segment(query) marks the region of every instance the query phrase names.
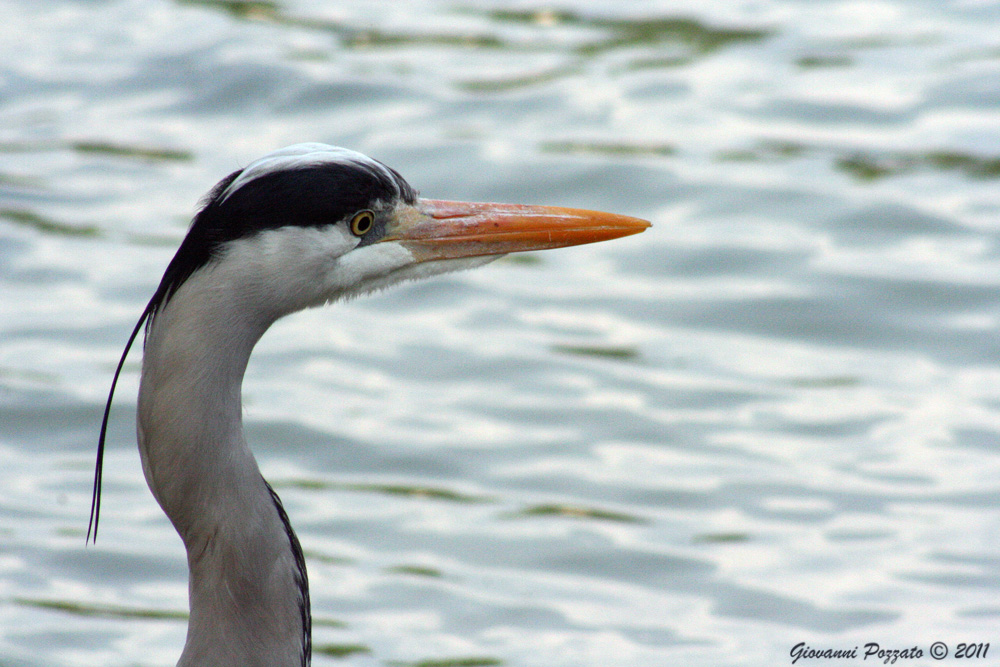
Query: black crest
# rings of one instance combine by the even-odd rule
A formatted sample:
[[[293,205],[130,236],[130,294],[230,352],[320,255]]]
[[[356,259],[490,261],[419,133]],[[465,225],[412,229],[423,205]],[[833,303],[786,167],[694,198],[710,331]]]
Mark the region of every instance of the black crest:
[[[210,261],[225,243],[288,226],[321,227],[339,222],[359,210],[392,207],[398,199],[413,204],[417,193],[397,172],[373,160],[369,163],[353,161],[337,161],[270,171],[242,182],[243,171],[236,172],[221,181],[206,198],[204,206],[195,217],[187,235],[166,270],[153,299],[151,314],[155,313],[190,275]]]

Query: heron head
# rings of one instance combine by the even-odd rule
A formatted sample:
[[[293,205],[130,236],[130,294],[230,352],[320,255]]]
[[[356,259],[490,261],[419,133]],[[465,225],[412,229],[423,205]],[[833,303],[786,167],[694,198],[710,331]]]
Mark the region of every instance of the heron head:
[[[244,301],[246,309],[258,309],[270,322],[287,313],[434,274],[481,265],[506,253],[559,247],[605,240],[643,231],[650,223],[626,216],[564,208],[505,204],[454,202],[421,198],[399,173],[379,162],[354,151],[322,144],[301,144],[271,153],[222,180],[210,193],[164,275],[151,308],[153,316],[195,275],[218,296]]]

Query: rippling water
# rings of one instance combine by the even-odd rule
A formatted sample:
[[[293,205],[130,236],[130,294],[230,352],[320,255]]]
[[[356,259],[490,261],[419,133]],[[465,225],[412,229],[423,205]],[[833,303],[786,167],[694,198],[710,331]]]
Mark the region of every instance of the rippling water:
[[[519,257],[283,320],[262,340],[245,383],[248,430],[263,469],[281,493],[307,553],[316,622],[316,665],[547,666],[788,664],[794,644],[847,649],[873,641],[892,648],[995,641],[1000,621],[1000,336],[1000,3],[968,0],[641,2],[358,2],[199,0],[20,1],[6,4],[0,43],[0,665],[173,665],[185,640],[186,568],[179,540],[145,488],[133,442],[139,354],[129,360],[112,416],[101,540],[84,547],[93,456],[103,402],[120,349],[179,241],[199,197],[222,176],[277,146],[319,140],[360,150],[395,166],[428,197],[576,205],[647,217],[654,229],[623,241]]]

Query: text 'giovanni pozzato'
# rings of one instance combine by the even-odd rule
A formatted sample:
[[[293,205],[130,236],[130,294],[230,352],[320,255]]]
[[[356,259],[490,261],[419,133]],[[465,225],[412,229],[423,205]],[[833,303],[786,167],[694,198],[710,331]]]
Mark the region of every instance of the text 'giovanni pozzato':
[[[805,642],[801,642],[792,647],[790,654],[793,666],[801,660],[855,660],[879,662],[883,664],[894,664],[898,661],[921,659],[926,655],[935,660],[942,660],[950,656],[959,659],[986,658],[990,647],[990,643],[957,643],[953,652],[945,642],[938,641],[931,644],[925,649],[917,645],[904,648],[882,647],[877,641],[851,647],[834,648],[809,646]]]

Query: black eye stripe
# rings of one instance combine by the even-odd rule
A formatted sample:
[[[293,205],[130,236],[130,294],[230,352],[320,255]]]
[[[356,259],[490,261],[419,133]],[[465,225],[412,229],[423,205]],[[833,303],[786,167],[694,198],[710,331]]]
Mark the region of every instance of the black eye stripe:
[[[238,179],[242,171],[233,172],[210,192],[177,253],[171,261],[151,302],[151,314],[155,313],[190,275],[210,261],[219,248],[231,241],[252,236],[260,232],[289,226],[323,227],[337,221],[352,220],[352,212],[380,210],[398,201],[413,204],[418,194],[396,171],[384,166],[377,168],[363,163],[344,161],[297,167],[265,173],[245,182],[230,192],[229,187]],[[361,245],[374,244],[383,234],[384,218],[373,214],[370,226],[359,236]]]

